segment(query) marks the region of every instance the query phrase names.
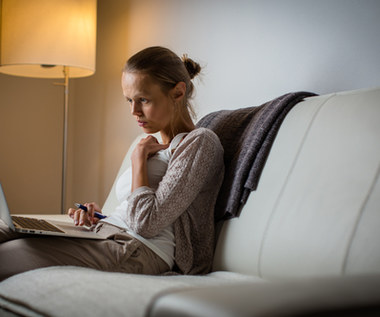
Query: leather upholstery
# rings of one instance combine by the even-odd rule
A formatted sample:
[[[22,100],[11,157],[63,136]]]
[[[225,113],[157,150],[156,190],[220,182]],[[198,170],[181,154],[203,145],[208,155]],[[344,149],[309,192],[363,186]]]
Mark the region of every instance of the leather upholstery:
[[[213,270],[225,270],[254,275],[269,279],[285,279],[293,277],[336,276],[357,273],[380,273],[380,248],[378,248],[380,219],[380,187],[379,174],[380,152],[380,88],[366,91],[354,91],[310,98],[296,105],[288,115],[282,125],[263,172],[257,192],[252,192],[239,218],[226,222],[223,226],[218,242]]]

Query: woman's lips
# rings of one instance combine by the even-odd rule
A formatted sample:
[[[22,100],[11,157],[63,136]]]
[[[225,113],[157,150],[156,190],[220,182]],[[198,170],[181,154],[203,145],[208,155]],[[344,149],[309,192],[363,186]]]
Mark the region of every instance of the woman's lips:
[[[148,123],[143,121],[138,120],[137,122],[138,122],[139,127],[143,127]]]

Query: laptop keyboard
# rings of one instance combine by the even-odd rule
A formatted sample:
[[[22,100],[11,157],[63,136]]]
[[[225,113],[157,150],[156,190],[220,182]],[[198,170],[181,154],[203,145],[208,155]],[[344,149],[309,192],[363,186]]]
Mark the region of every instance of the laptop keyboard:
[[[16,216],[12,216],[12,220],[17,223],[21,227],[33,230],[38,230],[47,231],[58,232],[65,233],[57,227],[46,221],[42,219],[31,218],[25,217]]]

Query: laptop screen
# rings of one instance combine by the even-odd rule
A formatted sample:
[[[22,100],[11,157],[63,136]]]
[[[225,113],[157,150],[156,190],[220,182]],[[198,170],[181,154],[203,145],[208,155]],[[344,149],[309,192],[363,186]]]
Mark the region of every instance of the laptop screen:
[[[8,207],[3,190],[1,183],[0,185],[0,218],[4,221],[6,225],[13,230],[15,230],[9,211]]]

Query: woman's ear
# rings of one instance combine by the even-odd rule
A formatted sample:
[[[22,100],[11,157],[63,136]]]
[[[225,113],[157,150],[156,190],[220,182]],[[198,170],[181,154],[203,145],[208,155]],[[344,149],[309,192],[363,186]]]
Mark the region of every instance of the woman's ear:
[[[186,91],[186,84],[183,82],[178,82],[174,88],[172,89],[171,94],[174,101],[180,101],[184,98]]]

